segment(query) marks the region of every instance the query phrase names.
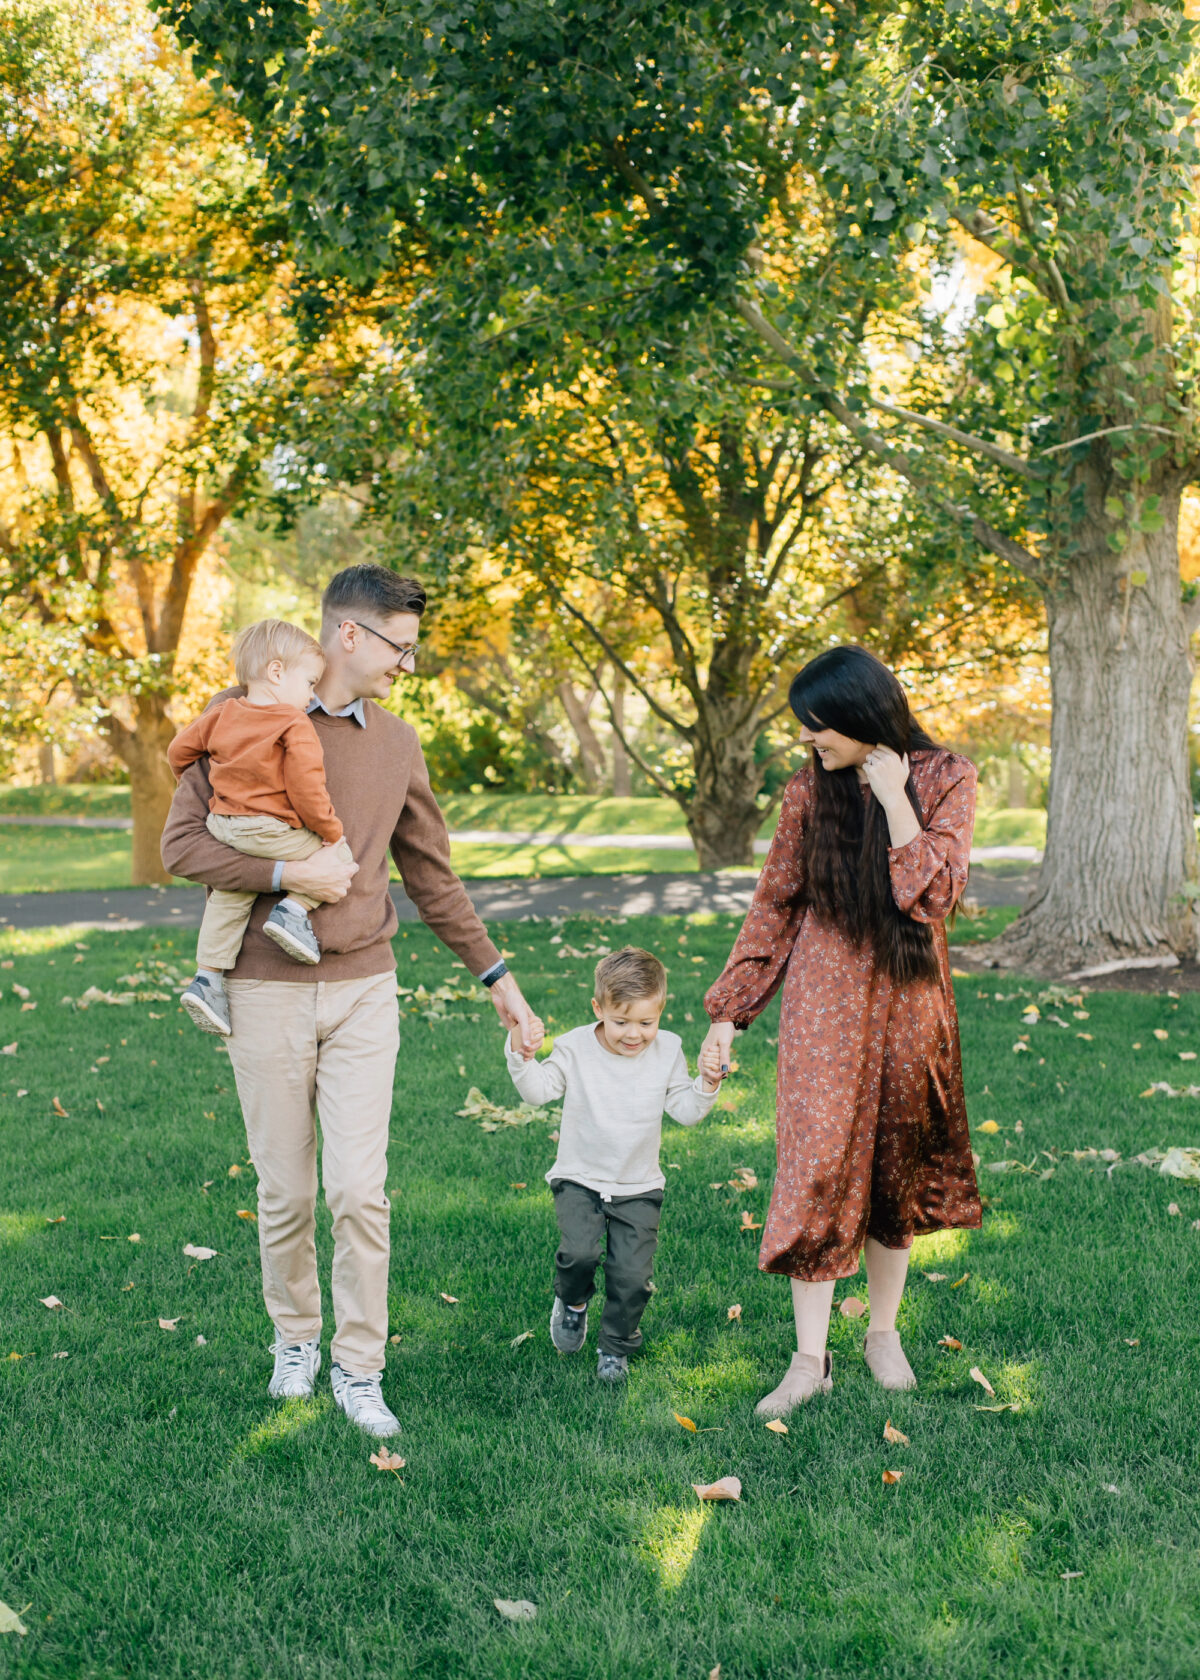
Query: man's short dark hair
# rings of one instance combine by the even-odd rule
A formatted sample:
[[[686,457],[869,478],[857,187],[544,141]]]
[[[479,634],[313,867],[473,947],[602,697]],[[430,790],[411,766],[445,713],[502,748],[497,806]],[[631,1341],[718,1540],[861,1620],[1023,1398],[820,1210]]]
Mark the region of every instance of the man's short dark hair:
[[[423,614],[427,603],[426,591],[416,579],[399,575],[385,567],[374,564],[364,564],[346,568],[334,575],[325,590],[322,599],[322,615],[324,623],[335,618],[351,618],[358,615],[380,619],[399,613]]]

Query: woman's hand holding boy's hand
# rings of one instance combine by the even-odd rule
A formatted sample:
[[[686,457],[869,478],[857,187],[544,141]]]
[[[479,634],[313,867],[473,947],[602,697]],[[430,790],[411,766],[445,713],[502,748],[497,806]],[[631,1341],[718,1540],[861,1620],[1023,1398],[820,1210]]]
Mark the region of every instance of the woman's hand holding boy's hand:
[[[706,1068],[706,1056],[713,1058],[716,1072],[710,1076],[720,1081],[729,1073],[735,1028],[733,1021],[714,1021],[710,1027],[703,1044],[700,1056],[700,1066],[703,1073]]]
[[[721,1051],[719,1046],[706,1039],[698,1058],[700,1072],[704,1080],[706,1090],[711,1093],[719,1089],[723,1076]]]

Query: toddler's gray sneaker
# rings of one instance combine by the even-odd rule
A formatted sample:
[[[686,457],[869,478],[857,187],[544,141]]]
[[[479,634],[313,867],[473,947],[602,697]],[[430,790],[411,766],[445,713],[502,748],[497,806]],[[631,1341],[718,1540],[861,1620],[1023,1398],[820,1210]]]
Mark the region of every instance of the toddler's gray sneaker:
[[[580,1310],[573,1309],[556,1296],[553,1305],[550,1320],[550,1332],[552,1343],[560,1353],[571,1354],[578,1352],[583,1347],[587,1331],[587,1304]]]
[[[600,1380],[611,1383],[618,1383],[627,1380],[629,1368],[627,1357],[599,1351],[597,1374]]]
[[[203,976],[197,975],[189,984],[180,997],[180,1002],[185,1012],[203,1032],[229,1037],[231,1026],[228,999],[221,981],[214,982]]]
[[[320,948],[307,914],[296,911],[282,903],[275,906],[264,923],[263,932],[292,959],[307,965],[317,965],[320,961]]]

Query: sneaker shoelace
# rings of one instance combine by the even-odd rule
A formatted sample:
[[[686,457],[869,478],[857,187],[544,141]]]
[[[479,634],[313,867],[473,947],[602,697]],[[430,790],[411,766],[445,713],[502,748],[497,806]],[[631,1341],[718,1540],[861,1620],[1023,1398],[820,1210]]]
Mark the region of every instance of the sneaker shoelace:
[[[346,1378],[346,1393],[348,1400],[352,1395],[357,1402],[357,1409],[380,1419],[389,1418],[391,1414],[382,1397],[380,1381],[379,1377],[362,1376]]]
[[[311,1375],[312,1351],[309,1345],[301,1343],[275,1347],[277,1376]]]

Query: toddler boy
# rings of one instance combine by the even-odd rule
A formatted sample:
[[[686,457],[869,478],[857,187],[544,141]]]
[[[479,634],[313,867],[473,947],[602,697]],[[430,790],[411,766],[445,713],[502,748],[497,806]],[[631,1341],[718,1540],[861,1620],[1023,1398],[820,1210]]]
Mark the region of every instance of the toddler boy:
[[[236,678],[246,692],[212,706],[172,741],[167,758],[177,778],[194,761],[208,754],[212,789],[207,826],[214,838],[245,854],[287,862],[306,858],[324,845],[340,846],[348,859],[350,854],[326,788],[323,754],[317,733],[306,713],[326,664],[320,644],[300,628],[281,620],[262,620],[239,634],[233,648]],[[213,889],[207,900],[197,946],[197,974],[180,997],[183,1008],[203,1031],[229,1036],[232,1027],[222,975],[236,964],[256,894]],[[291,893],[271,910],[262,930],[289,956],[302,964],[317,965],[322,954],[307,913],[319,901]]]
[[[647,1305],[665,1181],[659,1162],[663,1110],[684,1126],[695,1124],[709,1111],[721,1083],[718,1050],[701,1051],[701,1074],[692,1082],[678,1034],[658,1030],[666,999],[667,971],[648,951],[628,947],[603,958],[595,970],[594,1021],[560,1035],[545,1062],[525,1061],[515,1046],[515,1033],[506,1042],[506,1060],[513,1082],[524,1100],[539,1105],[564,1099],[557,1157],[548,1175],[561,1236],[550,1328],[552,1343],[561,1353],[578,1353],[586,1338],[588,1305],[605,1238],[606,1299],[599,1329],[598,1377],[612,1383],[628,1375],[628,1356],[643,1344],[639,1324]],[[538,1043],[545,1034],[541,1022],[536,1023]]]

